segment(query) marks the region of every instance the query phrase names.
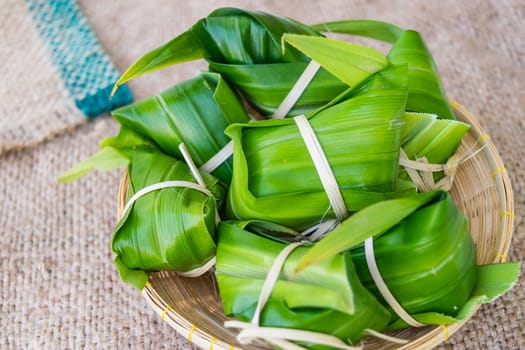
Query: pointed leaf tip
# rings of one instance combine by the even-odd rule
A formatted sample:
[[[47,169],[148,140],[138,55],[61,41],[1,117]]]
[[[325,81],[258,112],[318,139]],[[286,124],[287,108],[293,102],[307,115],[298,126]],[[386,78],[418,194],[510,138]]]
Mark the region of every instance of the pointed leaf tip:
[[[119,87],[120,86],[118,82],[116,83],[115,83],[111,91],[109,98],[111,100],[114,95],[117,91]]]
[[[320,64],[325,69],[343,82],[350,86],[355,86],[374,73],[386,67],[388,63],[387,58],[382,53],[375,49],[357,44],[324,37],[320,37],[292,34],[284,34],[283,39],[285,42]]]

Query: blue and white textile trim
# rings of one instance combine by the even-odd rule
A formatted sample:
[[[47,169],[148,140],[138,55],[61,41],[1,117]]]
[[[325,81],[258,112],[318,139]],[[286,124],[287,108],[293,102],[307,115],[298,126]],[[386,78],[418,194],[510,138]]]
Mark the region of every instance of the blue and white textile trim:
[[[100,45],[96,36],[74,0],[25,0],[41,38],[48,48],[51,60],[56,67],[66,88],[83,114],[88,117],[95,117],[107,111],[131,102],[132,98],[130,91],[126,86],[121,86],[116,94],[110,99],[110,93],[114,83],[118,80],[120,74]]]

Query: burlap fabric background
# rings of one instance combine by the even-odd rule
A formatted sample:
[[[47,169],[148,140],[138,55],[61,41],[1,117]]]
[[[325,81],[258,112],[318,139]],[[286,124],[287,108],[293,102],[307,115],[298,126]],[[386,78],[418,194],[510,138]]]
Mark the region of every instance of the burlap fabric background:
[[[158,318],[135,289],[121,283],[113,265],[109,242],[115,220],[117,188],[120,172],[93,173],[73,184],[59,185],[56,180],[59,173],[96,151],[99,139],[116,133],[117,127],[109,114],[37,145],[4,154],[0,161],[0,349],[134,349],[191,348],[184,336],[179,336]],[[487,130],[502,155],[513,184],[516,208],[515,231],[509,260],[522,260],[525,249],[525,171],[522,165],[525,143],[524,109],[525,71],[525,4],[522,0],[464,1],[356,1],[326,0],[322,2],[299,0],[275,1],[202,1],[80,0],[80,7],[95,30],[103,46],[122,71],[144,52],[178,34],[216,7],[228,5],[259,9],[294,17],[307,23],[348,18],[375,18],[394,22],[401,26],[414,28],[422,33],[435,57],[448,93],[469,109]],[[493,304],[483,306],[464,328],[442,345],[440,349],[525,349],[524,277],[513,289]],[[203,64],[186,64],[135,80],[130,86],[136,97],[144,97],[194,74]],[[20,113],[33,107],[30,100],[18,99]],[[2,120],[18,116],[0,114]]]
[[[41,38],[25,2],[18,0],[2,0],[0,15],[0,77],[0,155],[8,150],[33,145],[55,135],[72,129],[85,121],[82,112],[77,109],[72,98],[68,96],[68,91],[56,68],[53,64],[47,47]]]

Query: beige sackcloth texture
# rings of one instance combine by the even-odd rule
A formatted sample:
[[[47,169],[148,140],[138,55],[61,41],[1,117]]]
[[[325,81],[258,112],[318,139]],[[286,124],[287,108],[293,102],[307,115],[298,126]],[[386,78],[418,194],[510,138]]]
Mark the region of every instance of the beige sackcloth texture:
[[[61,78],[58,70],[50,58],[48,48],[40,38],[38,32],[24,1],[16,0],[1,0],[0,5],[0,139],[0,155],[8,150],[21,148],[34,145],[55,135],[69,131],[86,121],[81,111],[76,108],[73,98],[69,94]]]
[[[117,208],[116,196],[120,172],[92,173],[72,184],[57,184],[58,174],[97,150],[98,141],[117,132],[118,126],[108,115],[31,147],[9,152],[0,157],[0,349],[192,349],[186,339],[161,321],[135,289],[122,283],[113,264],[109,244]],[[516,208],[515,232],[508,260],[523,260],[525,248],[525,170],[523,166],[525,139],[524,93],[525,89],[525,2],[521,0],[465,1],[364,1],[327,0],[323,1],[287,0],[240,1],[124,0],[79,0],[80,7],[97,34],[103,46],[120,69],[124,69],[143,53],[179,34],[216,7],[233,6],[257,9],[289,16],[306,23],[353,18],[382,19],[421,32],[435,58],[447,92],[475,115],[500,151],[513,185]],[[482,306],[473,318],[438,349],[525,349],[525,286],[522,278],[510,292],[491,304]],[[138,79],[129,85],[137,98],[145,97],[192,76],[205,64],[182,64]],[[31,99],[19,99],[14,119],[34,107]],[[8,62],[16,67],[16,59]],[[38,61],[45,57],[31,57]]]

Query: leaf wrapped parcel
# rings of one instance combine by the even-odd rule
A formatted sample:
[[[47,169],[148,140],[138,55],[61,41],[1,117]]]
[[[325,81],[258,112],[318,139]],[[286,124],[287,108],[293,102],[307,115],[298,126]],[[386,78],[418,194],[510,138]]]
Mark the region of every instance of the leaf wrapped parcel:
[[[364,209],[345,221],[315,245],[299,264],[298,271],[310,265],[331,257],[341,252],[350,250],[357,272],[364,286],[388,307],[373,279],[368,266],[362,241],[374,237],[374,256],[380,274],[388,289],[403,308],[417,321],[423,324],[443,324],[452,323],[464,317],[476,303],[486,302],[510,288],[517,275],[512,265],[500,264],[501,280],[498,281],[492,273],[490,282],[479,278],[479,273],[486,274],[486,266],[476,266],[476,253],[474,244],[468,230],[467,220],[454,203],[448,193],[443,191],[434,191],[378,203]],[[404,320],[394,317],[389,329],[404,328],[408,326]],[[496,284],[496,290],[488,290]]]
[[[265,113],[272,113],[279,106],[308,64],[309,59],[299,51],[281,41],[282,34],[292,33],[310,36],[321,36],[318,32],[306,25],[288,18],[257,11],[250,11],[233,8],[222,8],[214,11],[207,17],[200,20],[187,31],[141,57],[122,75],[116,86],[146,73],[177,63],[199,59],[206,59],[211,70],[219,73],[232,85],[238,88],[252,105]],[[297,115],[320,107],[346,89],[349,85],[354,86],[364,78],[359,74],[345,84],[321,68],[310,83],[291,111],[291,115]],[[386,58],[378,50],[354,44],[345,57],[346,65],[364,71],[367,76],[386,66]],[[379,68],[376,62],[381,62]]]
[[[355,211],[380,200],[412,190],[412,186],[396,187],[397,179],[401,131],[403,123],[406,95],[406,67],[387,67],[354,89],[351,98],[323,109],[308,117],[334,173],[348,210]],[[254,219],[278,223],[298,230],[309,227],[327,218],[334,217],[326,194],[297,126],[292,119],[256,121],[252,123],[231,125],[226,131],[234,143],[234,173],[227,203],[227,218]]]
[[[272,290],[269,300],[262,311],[259,325],[265,327],[293,328],[318,332],[334,335],[344,341],[356,342],[366,335],[365,329],[380,331],[389,323],[390,314],[361,284],[356,274],[350,254],[339,254],[319,264],[310,267],[290,279],[293,270],[298,261],[309,248],[305,247],[298,247],[291,254],[286,261],[279,277]],[[233,316],[243,321],[249,321],[253,316],[264,281],[276,257],[286,245],[254,234],[244,228],[245,223],[221,222],[219,228],[216,270],[216,276],[223,305],[226,315]]]
[[[124,281],[140,289],[144,287],[150,271],[169,270],[184,272],[200,267],[215,256],[215,245],[217,212],[222,209],[227,188],[218,179],[209,174],[203,173],[201,175],[210,193],[206,194],[193,188],[181,187],[173,187],[158,189],[139,197],[123,215],[114,231],[112,241],[112,250],[116,254],[115,263]],[[127,166],[129,183],[126,201],[130,199],[134,194],[151,185],[167,181],[183,181],[195,183],[192,173],[185,163],[163,153],[154,142],[143,135],[123,126],[117,135],[103,140],[100,145],[101,150],[61,175],[60,180],[64,182],[72,181],[94,169],[111,170]]]
[[[215,242],[217,213],[227,189],[214,177],[207,174],[201,174],[211,194],[207,194],[192,188],[180,187],[163,188],[146,194],[137,199],[120,220],[114,232],[112,240],[112,250],[116,254],[115,261],[123,280],[141,289],[145,285],[150,271],[169,270],[184,272],[200,267],[214,257],[216,246]],[[128,168],[130,196],[147,186],[166,181],[181,181],[194,182],[193,176],[185,163],[152,149],[138,147],[128,154],[130,162]]]
[[[230,123],[241,123],[248,122],[249,118],[237,97],[218,73],[203,73],[196,77],[176,85],[156,95],[111,112],[115,119],[122,125],[150,138],[167,154],[182,160],[182,156],[178,147],[180,143],[184,143],[190,155],[197,166],[201,166],[213,156],[229,142],[229,138],[224,134],[224,130]],[[227,184],[231,181],[232,171],[231,160],[227,160],[212,173]]]

